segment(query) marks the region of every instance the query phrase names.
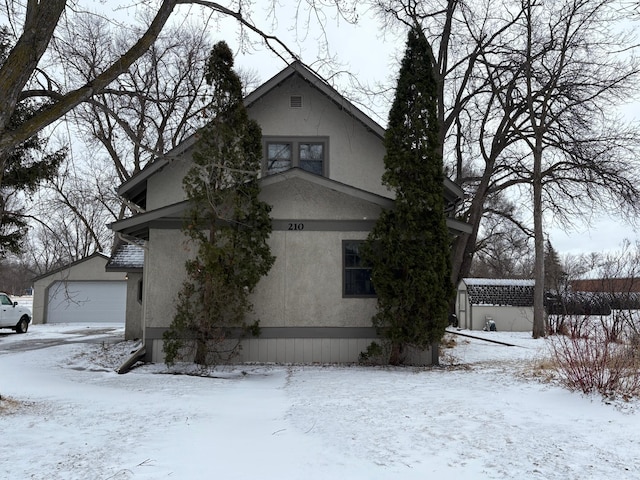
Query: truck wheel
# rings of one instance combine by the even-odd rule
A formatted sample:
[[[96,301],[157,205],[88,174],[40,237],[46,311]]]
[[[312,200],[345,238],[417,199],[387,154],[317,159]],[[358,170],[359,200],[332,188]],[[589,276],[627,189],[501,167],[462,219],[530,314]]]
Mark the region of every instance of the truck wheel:
[[[29,325],[29,321],[28,317],[24,316],[23,316],[19,321],[16,326],[15,331],[16,329],[16,333],[21,333],[19,334],[26,333]]]

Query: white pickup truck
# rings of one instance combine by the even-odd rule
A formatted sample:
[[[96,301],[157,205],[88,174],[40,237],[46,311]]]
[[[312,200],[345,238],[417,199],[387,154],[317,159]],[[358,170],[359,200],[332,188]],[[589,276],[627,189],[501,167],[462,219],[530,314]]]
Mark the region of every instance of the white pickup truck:
[[[10,328],[14,330],[18,333],[26,333],[31,320],[31,311],[27,308],[18,304],[18,302],[13,302],[7,294],[0,292],[0,328]]]

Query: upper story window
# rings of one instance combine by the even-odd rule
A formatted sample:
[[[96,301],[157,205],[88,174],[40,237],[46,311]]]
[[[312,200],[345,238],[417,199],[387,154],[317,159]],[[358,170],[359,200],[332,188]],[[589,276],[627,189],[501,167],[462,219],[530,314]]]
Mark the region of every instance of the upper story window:
[[[301,137],[297,138],[271,137],[265,137],[266,174],[269,175],[282,172],[294,166],[318,175],[327,175],[328,153],[328,139],[325,137]]]

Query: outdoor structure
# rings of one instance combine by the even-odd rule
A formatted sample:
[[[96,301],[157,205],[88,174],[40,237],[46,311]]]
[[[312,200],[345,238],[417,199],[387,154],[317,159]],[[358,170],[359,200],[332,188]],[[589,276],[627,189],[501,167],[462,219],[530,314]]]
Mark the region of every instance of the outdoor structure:
[[[381,211],[394,207],[392,195],[381,183],[384,166],[384,129],[349,102],[302,64],[296,61],[245,98],[249,116],[261,124],[263,136],[263,159],[260,199],[270,204],[273,230],[269,243],[276,261],[268,276],[262,279],[252,297],[254,308],[253,317],[260,320],[261,336],[244,340],[239,361],[276,362],[353,362],[377,335],[370,321],[377,308],[368,270],[359,262],[359,245],[365,240]],[[191,137],[120,186],[119,194],[145,212],[112,224],[111,228],[121,236],[144,241],[144,259],[141,327],[149,361],[163,362],[162,335],[173,319],[177,294],[184,279],[184,262],[195,250],[181,230],[187,205],[181,181],[189,167],[195,138]],[[464,192],[447,179],[444,190],[447,212],[452,212]],[[447,223],[453,235],[468,230],[468,226],[450,218]],[[431,352],[423,352],[426,364],[431,360]]]
[[[481,330],[487,326],[487,322],[494,322],[497,331],[532,331],[533,319],[534,280],[499,279],[465,278],[458,284],[456,303],[456,313],[460,329]]]
[[[85,323],[92,322],[125,323],[126,283],[125,274],[117,272],[106,272],[105,267],[110,256],[100,253],[95,253],[90,256],[46,273],[34,279],[33,306],[33,324],[52,323]]]
[[[142,316],[142,296],[143,282],[142,278],[144,261],[144,242],[140,240],[132,243],[118,242],[111,257],[107,263],[105,269],[108,272],[119,272],[122,276],[123,274],[127,284],[126,289],[125,340],[141,339],[143,336],[143,332],[141,320]]]

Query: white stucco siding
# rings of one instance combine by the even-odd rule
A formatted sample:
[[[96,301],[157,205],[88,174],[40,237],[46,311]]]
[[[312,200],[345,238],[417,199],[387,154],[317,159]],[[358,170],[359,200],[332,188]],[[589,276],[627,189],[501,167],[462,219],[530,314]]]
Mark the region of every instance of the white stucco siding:
[[[187,153],[174,159],[163,168],[148,179],[148,183],[146,205],[146,210],[150,211],[165,206],[180,202],[186,199],[186,196],[182,186],[182,180],[186,174],[191,164],[191,150]]]
[[[384,145],[381,139],[365,128],[363,124],[344,111],[340,109],[327,97],[300,78],[294,76],[262,97],[249,108],[249,115],[261,124],[263,136],[298,136],[309,137],[320,136],[329,138],[328,178],[385,196],[392,195],[381,183],[381,178],[384,171]],[[303,99],[303,108],[290,108],[290,99],[291,95],[301,95]]]
[[[144,326],[142,322],[142,302],[140,296],[143,287],[142,278],[142,273],[127,273],[126,307],[125,340],[129,340],[138,339],[143,337]]]
[[[379,206],[343,193],[337,192],[298,178],[292,179],[262,188],[260,199],[272,205],[272,210],[270,214],[273,219],[297,219],[301,220],[306,219],[354,220],[371,219],[377,218],[382,210]]]
[[[292,77],[277,88],[262,97],[249,108],[249,116],[259,122],[262,127],[263,136],[294,137],[328,137],[328,178],[374,193],[389,197],[394,196],[392,192],[382,185],[381,178],[384,171],[384,157],[385,151],[382,139],[366,129],[363,124],[344,111],[339,109],[330,99],[298,77]],[[147,211],[182,201],[186,198],[182,186],[182,179],[190,167],[192,150],[188,150],[181,156],[176,158],[148,179],[147,198]],[[301,95],[303,99],[303,108],[290,108],[290,95]]]
[[[376,298],[343,298],[342,274],[343,270],[342,255],[342,240],[357,240],[366,238],[366,232],[299,232],[277,231],[272,234],[270,241],[271,248],[277,259],[270,273],[260,281],[252,297],[252,301],[255,307],[254,315],[263,327],[371,327],[371,317],[375,314]]]
[[[251,298],[255,308],[250,320],[258,318],[262,327],[371,327],[370,319],[375,314],[376,302],[375,298],[342,298],[342,240],[366,239],[366,232],[302,232],[274,231],[269,241],[272,253],[277,258],[269,274],[261,280]],[[145,327],[168,327],[175,314],[176,295],[184,279],[184,264],[190,252],[181,232],[176,230],[160,230],[152,229],[148,264],[146,268],[143,293],[145,298]]]
[[[168,327],[175,316],[175,306],[177,299],[177,294],[181,287],[185,278],[185,262],[194,250],[181,230],[157,229],[150,229],[150,238],[144,272],[144,285],[143,290],[145,327]]]

